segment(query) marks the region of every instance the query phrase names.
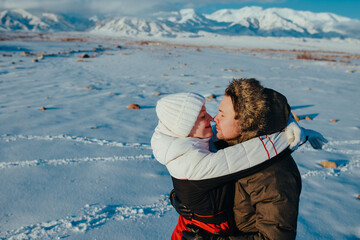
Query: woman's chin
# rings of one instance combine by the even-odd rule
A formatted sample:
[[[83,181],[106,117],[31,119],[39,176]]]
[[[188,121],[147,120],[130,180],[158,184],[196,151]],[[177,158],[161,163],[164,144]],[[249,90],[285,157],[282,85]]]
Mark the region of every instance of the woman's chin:
[[[213,131],[212,133],[211,129],[210,127],[210,133],[209,131],[206,135],[207,137],[205,138],[209,138],[213,136]]]

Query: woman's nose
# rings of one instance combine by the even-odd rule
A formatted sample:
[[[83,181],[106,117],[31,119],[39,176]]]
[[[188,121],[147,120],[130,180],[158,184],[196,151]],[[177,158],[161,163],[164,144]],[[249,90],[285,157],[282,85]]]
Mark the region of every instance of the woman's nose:
[[[213,118],[213,120],[216,124],[218,120],[217,115]]]

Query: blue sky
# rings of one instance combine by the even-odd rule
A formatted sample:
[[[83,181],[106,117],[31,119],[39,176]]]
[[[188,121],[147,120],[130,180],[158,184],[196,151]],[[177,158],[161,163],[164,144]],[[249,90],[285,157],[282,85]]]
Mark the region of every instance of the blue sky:
[[[260,6],[264,8],[276,7],[283,8],[290,8],[295,10],[299,10],[317,12],[330,12],[347,17],[360,19],[360,0],[236,0],[224,0],[220,1],[216,0],[170,0],[166,1],[160,0],[0,0],[0,9],[18,8],[31,9],[38,9],[57,12],[87,13],[90,14],[105,13],[121,15],[141,15],[161,10],[165,11],[176,10],[183,8],[193,8],[202,13],[210,13],[223,8],[241,8],[245,6]]]
[[[283,8],[290,8],[296,10],[308,11],[317,12],[331,12],[343,16],[360,19],[360,0],[280,0],[278,1],[247,1],[243,3],[213,4],[209,4],[206,6],[198,8],[199,12],[211,13],[215,10],[225,8],[240,8],[246,6],[260,6],[264,8],[276,7]]]

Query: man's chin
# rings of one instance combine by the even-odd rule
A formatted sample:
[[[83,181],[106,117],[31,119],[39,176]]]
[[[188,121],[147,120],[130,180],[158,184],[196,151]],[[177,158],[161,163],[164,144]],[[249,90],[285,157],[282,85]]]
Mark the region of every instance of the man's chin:
[[[218,132],[217,133],[216,135],[217,139],[221,140],[225,140],[223,135]]]

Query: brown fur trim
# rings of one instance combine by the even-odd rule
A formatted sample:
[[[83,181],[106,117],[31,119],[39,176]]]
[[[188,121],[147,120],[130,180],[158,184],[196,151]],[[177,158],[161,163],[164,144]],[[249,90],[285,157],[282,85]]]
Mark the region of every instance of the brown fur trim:
[[[241,135],[236,139],[229,141],[232,142],[242,142],[259,135],[265,129],[266,125],[266,117],[269,111],[269,106],[267,105],[266,96],[263,92],[264,88],[259,81],[253,78],[241,78],[237,79],[234,79],[225,90],[225,95],[229,96],[232,100],[232,101],[236,115],[235,119],[240,119],[240,127]]]

